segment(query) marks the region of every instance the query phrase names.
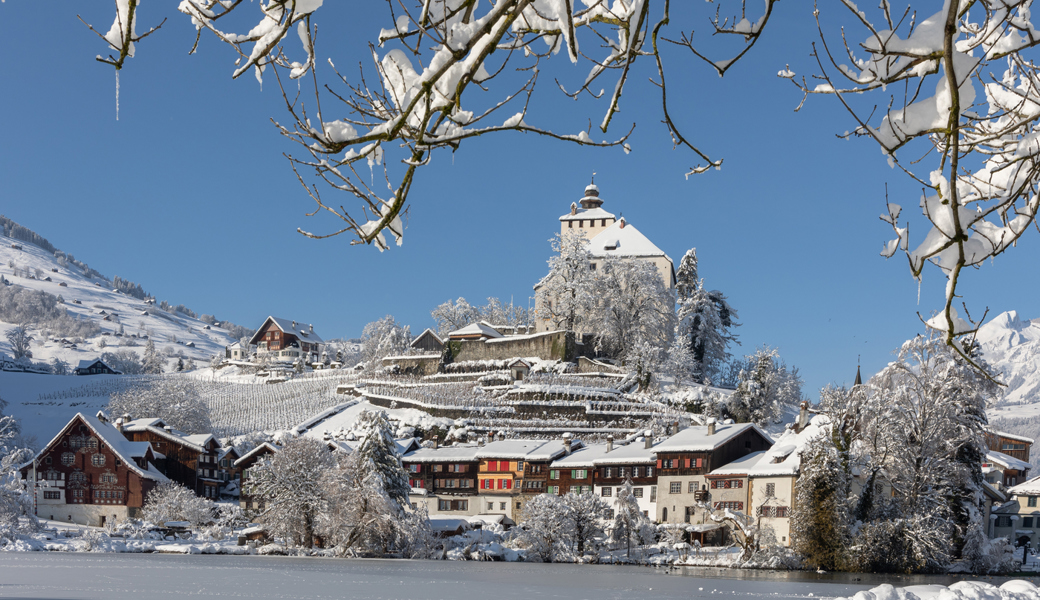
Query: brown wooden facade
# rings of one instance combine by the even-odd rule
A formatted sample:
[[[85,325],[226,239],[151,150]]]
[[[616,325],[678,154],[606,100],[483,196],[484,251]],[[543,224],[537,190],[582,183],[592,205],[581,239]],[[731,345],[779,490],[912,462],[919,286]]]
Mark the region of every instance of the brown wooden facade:
[[[67,511],[62,510],[62,505],[101,505],[129,509],[125,516],[136,516],[137,511],[143,506],[148,494],[163,477],[149,472],[148,463],[155,460],[152,451],[143,445],[128,446],[120,432],[105,422],[78,413],[36,457],[34,461],[21,468],[22,477],[31,482],[35,476],[37,491],[37,515],[46,518],[65,520]]]
[[[1021,436],[1015,436],[998,431],[988,430],[985,435],[985,439],[989,450],[1000,452],[1007,455],[1025,462],[1029,462],[1030,450],[1033,442],[1029,438],[1025,438]]]
[[[438,495],[471,496],[478,494],[477,488],[479,465],[479,461],[475,460],[469,461],[412,462],[405,458],[401,461],[408,474],[410,484],[412,488],[423,489],[430,493]]]
[[[195,444],[172,432],[164,430],[160,421],[158,426],[134,427],[125,427],[122,432],[130,441],[149,442],[153,449],[164,457],[155,460],[155,467],[167,477],[190,489],[200,496],[214,499],[219,498],[219,489],[222,484],[218,471],[217,460],[219,445],[211,435],[201,444]]]

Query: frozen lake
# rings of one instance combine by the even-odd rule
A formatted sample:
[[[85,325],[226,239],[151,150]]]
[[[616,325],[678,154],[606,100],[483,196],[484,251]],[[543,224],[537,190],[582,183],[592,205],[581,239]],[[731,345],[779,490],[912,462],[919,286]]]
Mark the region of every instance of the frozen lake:
[[[705,569],[666,570],[623,566],[388,560],[362,560],[206,555],[7,553],[0,555],[0,598],[142,600],[173,598],[312,599],[430,599],[491,600],[547,598],[601,600],[655,598],[748,598],[768,600],[844,597],[887,581],[899,586],[926,583],[950,583],[950,579],[835,574],[755,572]]]

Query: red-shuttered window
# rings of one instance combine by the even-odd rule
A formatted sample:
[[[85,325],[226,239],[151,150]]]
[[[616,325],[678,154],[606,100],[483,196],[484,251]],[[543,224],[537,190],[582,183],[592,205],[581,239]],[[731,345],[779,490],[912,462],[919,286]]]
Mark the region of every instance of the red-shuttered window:
[[[696,461],[696,466],[697,468],[701,468],[702,466],[702,458],[697,458]]]
[[[691,460],[690,458],[686,458],[685,461],[685,468],[690,468],[691,464]]]

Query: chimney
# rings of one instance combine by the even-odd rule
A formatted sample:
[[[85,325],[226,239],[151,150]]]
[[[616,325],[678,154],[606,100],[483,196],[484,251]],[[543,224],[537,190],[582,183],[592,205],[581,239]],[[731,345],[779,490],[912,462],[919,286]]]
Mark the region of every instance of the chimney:
[[[607,454],[613,450],[613,445],[614,439],[612,435],[608,435],[607,437],[606,450]]]
[[[295,331],[297,328],[297,323],[294,319],[294,321],[292,321],[292,327]]]
[[[173,429],[171,426],[167,425],[165,427],[164,425],[164,430],[168,433],[172,433]]]
[[[619,228],[622,229],[625,227],[626,223],[625,219],[622,217],[619,221]]]
[[[313,324],[311,324],[310,323],[309,328],[310,333],[313,333]]]
[[[496,440],[493,432],[489,431],[488,430],[487,437],[487,442],[490,443]]]
[[[114,423],[114,425],[117,431],[123,432],[123,419],[121,418],[117,418]]]
[[[568,432],[563,434],[563,444],[566,454],[569,455],[572,450],[572,435]]]
[[[653,444],[653,434],[652,430],[646,430],[644,434],[644,449],[650,449]]]
[[[499,431],[496,436],[496,440],[499,441],[504,441],[505,439],[505,435],[503,431]]]
[[[799,432],[807,426],[808,418],[808,408],[809,404],[807,400],[803,400],[800,404],[800,410],[799,415],[797,421],[797,428],[796,432]]]
[[[712,418],[708,420],[707,429],[707,435],[710,436],[714,435],[716,432],[716,419]]]
[[[436,449],[439,447],[439,442],[438,438],[434,437],[432,441],[433,443],[433,448]]]

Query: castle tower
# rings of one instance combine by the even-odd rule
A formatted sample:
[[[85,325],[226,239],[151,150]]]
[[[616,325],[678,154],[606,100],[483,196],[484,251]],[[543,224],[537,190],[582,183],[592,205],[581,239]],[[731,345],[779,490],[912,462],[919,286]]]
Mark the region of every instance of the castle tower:
[[[561,235],[577,232],[583,234],[587,239],[591,239],[617,221],[614,215],[602,209],[603,200],[599,195],[599,189],[593,182],[585,188],[583,197],[577,202],[572,202],[569,213],[560,217],[561,227]]]

